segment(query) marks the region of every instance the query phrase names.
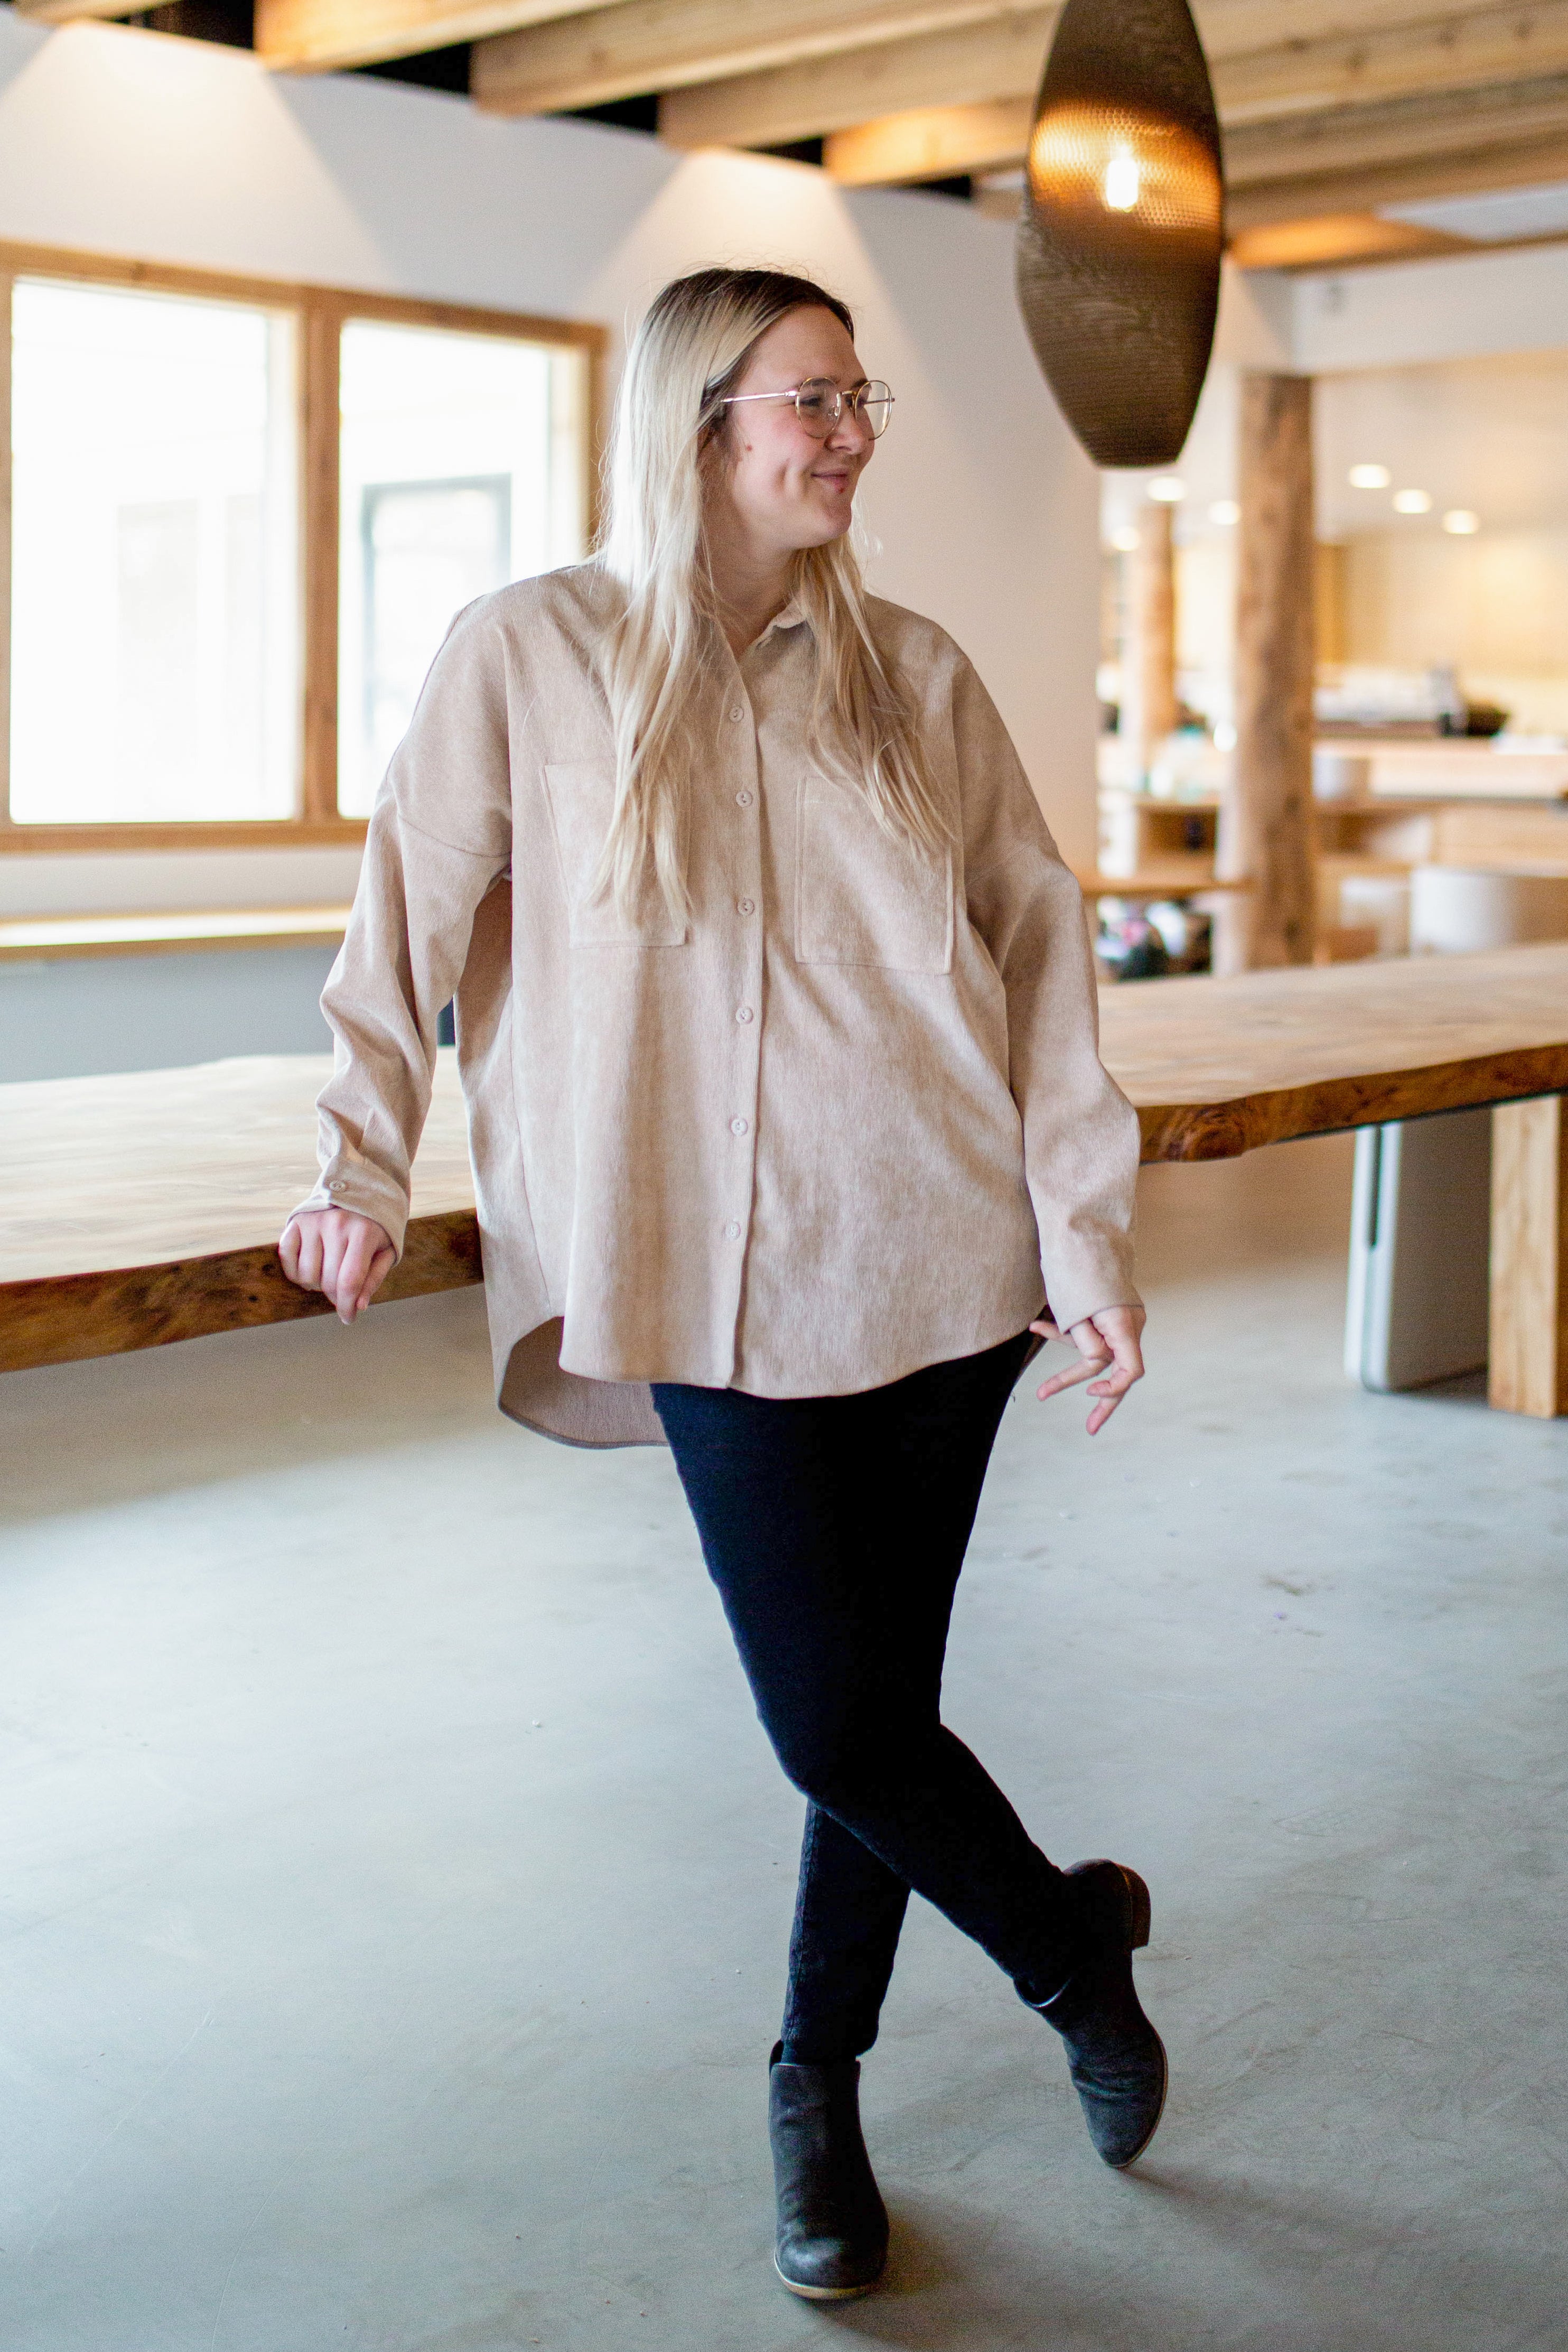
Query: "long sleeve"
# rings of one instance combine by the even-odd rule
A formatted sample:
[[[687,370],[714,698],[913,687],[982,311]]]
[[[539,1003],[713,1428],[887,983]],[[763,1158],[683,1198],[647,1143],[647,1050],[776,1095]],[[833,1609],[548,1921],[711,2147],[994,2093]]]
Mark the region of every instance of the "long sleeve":
[[[1010,1088],[1022,1122],[1026,1179],[1040,1234],[1043,1279],[1052,1315],[1062,1328],[1110,1306],[1139,1303],[1132,1279],[1132,1238],[1139,1139],[1137,1116],[1099,1060],[1096,986],[1081,891],[1056,848],[1002,721],[967,660],[955,679],[953,718],[965,830],[966,900],[970,923],[990,954],[1006,992]]]
[[[391,763],[371,820],[360,882],[344,944],[329,978],[321,1004],[335,1038],[335,1070],[318,1100],[319,1181],[301,1208],[342,1207],[378,1220],[401,1255],[409,1209],[411,1169],[430,1102],[439,1017],[464,971],[477,906],[508,864],[511,843],[505,646],[482,604],[458,615],[431,670],[407,734]]]

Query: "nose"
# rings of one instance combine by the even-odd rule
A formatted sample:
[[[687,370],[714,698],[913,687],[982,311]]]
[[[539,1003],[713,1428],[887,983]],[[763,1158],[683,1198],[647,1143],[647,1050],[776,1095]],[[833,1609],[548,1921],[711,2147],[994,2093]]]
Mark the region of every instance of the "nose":
[[[852,452],[868,456],[873,441],[870,429],[862,416],[846,404],[828,438],[827,446],[845,454]]]

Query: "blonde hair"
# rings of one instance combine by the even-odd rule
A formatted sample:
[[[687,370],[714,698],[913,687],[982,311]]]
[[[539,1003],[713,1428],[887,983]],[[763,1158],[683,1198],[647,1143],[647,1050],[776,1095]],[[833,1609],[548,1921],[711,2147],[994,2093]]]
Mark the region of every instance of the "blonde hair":
[[[615,739],[616,792],[598,884],[627,908],[650,868],[669,911],[680,920],[690,911],[683,850],[696,714],[716,708],[707,688],[720,639],[717,600],[704,541],[702,458],[726,425],[725,398],[735,389],[761,335],[796,308],[824,307],[852,334],[847,306],[807,278],[770,269],[707,268],[667,283],[644,317],[631,347],[617,398],[609,467],[607,521],[595,559],[625,590],[625,604],[611,630],[602,671]],[[934,854],[951,830],[926,766],[908,696],[873,642],[859,561],[847,537],[798,554],[790,588],[811,628],[817,666],[808,740],[827,770],[862,793],[881,825]]]

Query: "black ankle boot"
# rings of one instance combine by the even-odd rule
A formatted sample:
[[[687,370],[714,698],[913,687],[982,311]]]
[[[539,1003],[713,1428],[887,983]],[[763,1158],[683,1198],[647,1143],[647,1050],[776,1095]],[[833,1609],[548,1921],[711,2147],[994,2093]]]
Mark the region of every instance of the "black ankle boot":
[[[1078,1956],[1073,1974],[1038,2011],[1063,2036],[1071,2072],[1094,2147],[1109,2166],[1124,2169],[1146,2149],[1159,2123],[1167,2088],[1167,2062],[1163,2043],[1140,2006],[1133,1978],[1131,1953],[1149,1941],[1150,1904],[1147,1887],[1136,1873],[1111,1861],[1080,1862],[1064,1874],[1077,1883],[1081,1900]]]
[[[859,2062],[818,2065],[783,2063],[780,2042],[771,2053],[769,2082],[769,2132],[776,2181],[778,2221],[775,2262],[779,2277],[793,2293],[810,2299],[843,2299],[865,2294],[876,2284],[887,2259],[888,2221],[864,2146],[858,2112]]]

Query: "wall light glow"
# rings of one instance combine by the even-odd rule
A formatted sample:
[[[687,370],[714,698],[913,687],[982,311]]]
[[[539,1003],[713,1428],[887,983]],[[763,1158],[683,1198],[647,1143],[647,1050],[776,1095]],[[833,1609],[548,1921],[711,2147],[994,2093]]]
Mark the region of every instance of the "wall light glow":
[[[1147,488],[1149,498],[1156,503],[1173,505],[1181,503],[1186,496],[1186,485],[1176,477],[1161,477],[1148,482]]]
[[[1136,551],[1140,543],[1139,532],[1132,526],[1124,526],[1113,531],[1110,544],[1117,552],[1129,553]]]
[[[1442,517],[1442,529],[1450,534],[1459,536],[1474,535],[1481,527],[1479,515],[1471,509],[1457,509],[1448,510]]]
[[[1396,492],[1392,502],[1396,512],[1409,515],[1421,515],[1430,511],[1433,502],[1431,496],[1424,490],[1410,488]]]
[[[1240,517],[1239,504],[1234,499],[1226,499],[1214,502],[1209,509],[1209,519],[1212,523],[1222,528],[1231,528],[1239,523]]]
[[[1386,489],[1390,485],[1392,478],[1388,468],[1381,465],[1368,463],[1353,466],[1349,470],[1348,478],[1351,487],[1362,489],[1375,490]]]

